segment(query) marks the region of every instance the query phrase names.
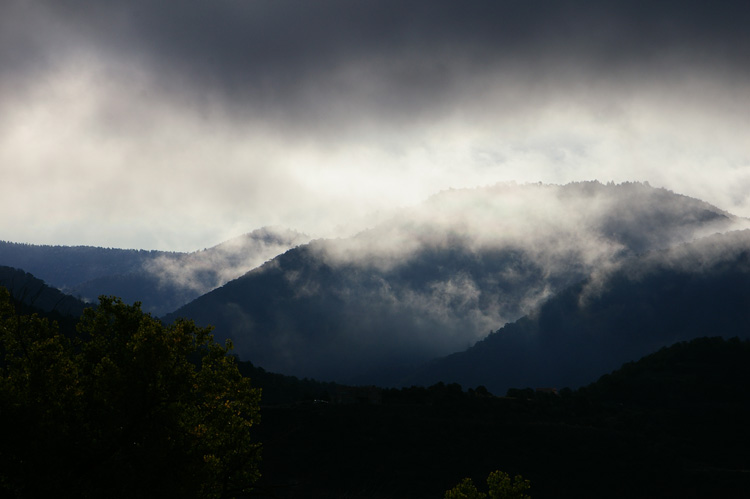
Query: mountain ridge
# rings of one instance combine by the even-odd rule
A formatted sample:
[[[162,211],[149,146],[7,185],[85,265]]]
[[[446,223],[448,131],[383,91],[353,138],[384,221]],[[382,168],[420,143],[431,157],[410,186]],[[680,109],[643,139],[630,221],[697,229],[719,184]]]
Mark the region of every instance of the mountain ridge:
[[[499,325],[519,319],[548,297],[589,276],[596,269],[647,250],[664,248],[711,233],[725,231],[748,222],[696,199],[637,183],[604,185],[597,181],[563,185],[502,185],[445,192],[389,221],[345,239],[312,241],[287,252],[164,317],[169,321],[181,315],[216,327],[217,332],[233,340],[239,356],[271,371],[342,382],[393,383],[385,371],[406,369],[436,357],[467,348]]]

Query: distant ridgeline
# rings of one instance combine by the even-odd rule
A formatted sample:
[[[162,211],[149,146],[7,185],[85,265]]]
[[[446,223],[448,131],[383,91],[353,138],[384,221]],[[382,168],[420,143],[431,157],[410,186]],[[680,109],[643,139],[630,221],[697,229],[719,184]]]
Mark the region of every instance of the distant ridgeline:
[[[259,265],[294,246],[308,241],[309,237],[294,231],[275,228],[263,228],[201,251],[189,253],[106,248],[83,246],[52,246],[23,244],[0,241],[0,264],[22,269],[42,279],[50,285],[94,303],[100,295],[118,296],[128,303],[141,302],[143,310],[158,316],[165,314]]]
[[[72,290],[83,283],[107,275],[127,274],[140,267],[144,261],[161,256],[173,254],[167,252],[108,248],[85,246],[65,246],[37,245],[0,241],[0,265],[7,265],[30,272],[51,285],[61,289]],[[96,296],[87,298],[96,299]]]

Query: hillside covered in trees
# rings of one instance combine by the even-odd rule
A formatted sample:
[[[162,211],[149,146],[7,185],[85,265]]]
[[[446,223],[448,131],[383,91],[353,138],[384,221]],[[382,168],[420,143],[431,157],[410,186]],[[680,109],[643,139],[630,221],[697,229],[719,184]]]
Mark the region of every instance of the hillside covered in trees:
[[[585,280],[551,297],[530,314],[493,332],[467,350],[427,363],[403,379],[401,383],[427,385],[441,381],[459,383],[465,386],[485,385],[492,391],[503,393],[512,386],[582,386],[601,374],[670,344],[706,335],[750,337],[750,230],[714,235],[665,250],[651,252],[628,259],[619,264],[600,269]]]
[[[740,497],[748,490],[746,448],[748,333],[750,329],[750,230],[734,230],[747,222],[700,201],[642,184],[606,185],[592,182],[561,186],[530,185],[447,191],[397,218],[347,239],[318,240],[281,251],[296,238],[277,240],[266,232],[192,254],[152,254],[125,273],[94,278],[127,285],[129,298],[101,297],[98,306],[72,297],[20,268],[0,267],[0,284],[10,290],[10,304],[3,309],[2,414],[8,444],[3,450],[3,489],[20,497],[53,492],[46,484],[75,479],[91,497],[119,483],[132,493],[232,494],[282,498],[307,497],[439,497],[466,477],[479,484],[495,469],[530,479],[532,497]],[[181,296],[178,288],[198,294],[247,265],[259,247],[282,253],[159,320],[131,303],[141,288],[147,300]],[[240,488],[220,485],[219,475],[232,482],[236,457],[249,465]],[[218,427],[231,420],[247,430],[235,441]],[[179,454],[168,461],[191,476],[166,478],[171,465],[145,466]],[[93,477],[80,472],[95,461],[108,470]],[[212,392],[226,405],[196,402]],[[227,337],[236,340],[237,351],[219,346]],[[47,482],[35,480],[39,469],[49,474]],[[71,262],[68,248],[56,263]],[[203,371],[205,358],[219,363]],[[235,403],[250,405],[234,413]],[[209,325],[218,341],[209,340]]]
[[[389,388],[345,386],[271,373],[243,361],[236,366],[253,387],[262,389],[260,424],[254,419],[246,440],[200,442],[198,433],[183,442],[199,453],[210,447],[220,461],[227,456],[262,445],[262,458],[251,496],[283,498],[307,497],[418,498],[439,497],[466,476],[479,483],[496,468],[530,479],[532,498],[587,497],[743,497],[750,486],[746,471],[750,467],[745,450],[750,443],[750,433],[745,423],[750,414],[746,388],[750,383],[750,341],[715,337],[678,343],[625,366],[580,389],[541,390],[519,386],[495,395],[483,386],[463,390],[459,384],[438,383],[428,387]],[[152,334],[176,335],[182,326],[166,329],[134,309],[108,299],[99,311],[88,310],[76,334],[83,334],[83,350],[98,367],[91,371],[76,358],[75,338],[58,337],[42,319],[15,315],[5,304],[2,322],[2,412],[5,444],[1,454],[4,472],[0,485],[27,498],[32,488],[77,476],[105,448],[91,438],[97,435],[118,443],[122,418],[139,421],[128,438],[145,438],[143,445],[118,449],[114,460],[101,462],[104,471],[111,464],[117,467],[80,486],[77,495],[117,487],[120,479],[137,480],[121,490],[140,490],[141,497],[158,490],[167,495],[198,479],[212,480],[209,469],[189,477],[169,471],[177,462],[162,462],[166,454],[179,451],[162,438],[182,433],[168,412],[140,413],[152,392],[139,384],[158,363],[144,363],[132,344],[115,339]],[[169,386],[169,407],[178,408],[192,399]],[[55,344],[28,357],[17,346],[38,344],[48,338]],[[215,488],[195,485],[187,496],[210,497]],[[123,375],[101,371],[105,358],[113,359]],[[17,369],[31,369],[31,383],[18,384]],[[179,382],[171,368],[159,383]],[[107,341],[96,336],[118,322]],[[233,365],[225,350],[210,347],[223,358]],[[79,400],[75,386],[90,394]],[[115,388],[117,399],[101,398]],[[155,468],[142,468],[148,462],[163,463]],[[53,493],[66,495],[58,486]],[[116,384],[101,385],[107,379]]]
[[[596,382],[576,390],[562,389],[556,393],[520,387],[496,397],[483,389],[463,391],[459,385],[437,384],[433,386],[381,390],[378,402],[308,403],[264,408],[259,437],[264,441],[263,486],[270,492],[262,497],[298,497],[437,498],[467,475],[482,484],[488,473],[498,468],[531,480],[530,496],[536,499],[569,497],[664,498],[746,497],[750,484],[748,455],[750,402],[745,391],[750,384],[750,342],[716,337],[677,343],[604,376]]]
[[[445,191],[383,223],[350,238],[313,241],[289,251],[171,313],[164,318],[190,317],[203,326],[209,324],[234,341],[239,356],[271,371],[346,383],[398,384],[412,368],[430,360],[466,349],[499,327],[534,312],[545,301],[594,274],[644,254],[743,226],[746,222],[704,202],[640,183],[610,184],[583,182],[564,185],[522,185],[504,184],[483,188]]]

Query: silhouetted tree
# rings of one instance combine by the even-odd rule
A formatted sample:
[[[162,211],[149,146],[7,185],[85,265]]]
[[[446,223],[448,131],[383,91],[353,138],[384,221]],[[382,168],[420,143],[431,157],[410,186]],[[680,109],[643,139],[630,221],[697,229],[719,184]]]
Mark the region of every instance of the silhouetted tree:
[[[229,497],[248,491],[258,476],[259,444],[253,440],[252,426],[258,422],[260,390],[251,387],[249,379],[241,377],[233,357],[226,355],[231,347],[215,344],[209,328],[199,328],[189,321],[179,321],[166,327],[135,305],[127,306],[118,299],[101,297],[98,308],[86,310],[78,326],[79,336],[71,340],[58,333],[56,325],[38,316],[17,316],[5,289],[0,287],[0,441],[0,490],[8,497],[74,496],[81,497]]]

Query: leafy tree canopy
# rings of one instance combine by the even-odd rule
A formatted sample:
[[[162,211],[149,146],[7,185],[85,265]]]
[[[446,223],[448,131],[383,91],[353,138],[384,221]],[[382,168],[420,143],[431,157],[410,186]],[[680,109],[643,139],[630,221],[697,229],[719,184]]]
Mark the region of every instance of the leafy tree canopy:
[[[497,470],[490,473],[487,479],[488,489],[488,494],[479,491],[470,478],[465,478],[454,488],[446,491],[444,498],[449,499],[531,499],[526,493],[530,487],[530,482],[519,475],[513,477],[502,471]]]
[[[6,290],[0,287],[0,441],[0,495],[7,497],[75,496],[80,497],[229,497],[248,491],[257,478],[260,446],[254,441],[252,427],[259,421],[260,390],[250,386],[250,380],[240,375],[233,357],[227,354],[232,345],[220,346],[214,342],[210,328],[199,328],[191,321],[178,321],[168,327],[141,311],[139,303],[129,306],[118,299],[102,297],[98,308],[86,310],[78,325],[78,335],[70,340],[58,332],[56,325],[36,315],[17,315]]]

